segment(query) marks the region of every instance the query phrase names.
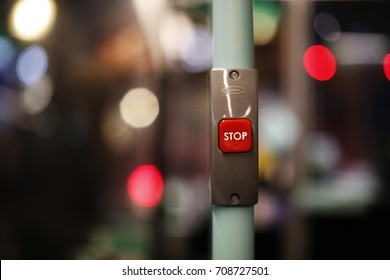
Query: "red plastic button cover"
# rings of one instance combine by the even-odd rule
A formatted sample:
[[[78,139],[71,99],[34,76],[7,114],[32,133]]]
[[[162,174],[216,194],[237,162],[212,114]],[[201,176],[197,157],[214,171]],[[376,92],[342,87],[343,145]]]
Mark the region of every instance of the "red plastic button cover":
[[[226,153],[230,153],[249,152],[252,148],[252,133],[251,120],[243,118],[241,119],[224,119],[219,122],[219,148],[222,152]]]

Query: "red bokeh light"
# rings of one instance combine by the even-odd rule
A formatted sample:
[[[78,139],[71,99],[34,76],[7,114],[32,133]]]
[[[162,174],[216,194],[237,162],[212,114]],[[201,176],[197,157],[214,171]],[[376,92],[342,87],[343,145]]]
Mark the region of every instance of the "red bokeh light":
[[[336,60],[332,52],[327,48],[321,45],[315,45],[310,47],[305,51],[303,60],[305,69],[310,76],[315,79],[319,81],[326,81],[330,79],[335,75],[336,71]]]
[[[383,68],[385,75],[388,80],[390,80],[390,54],[387,54],[384,59],[383,66]]]
[[[160,171],[153,165],[143,165],[136,168],[130,175],[127,182],[127,187],[128,193],[131,199],[136,203],[141,206],[146,207],[154,207],[161,201],[163,193],[164,187],[163,179]]]

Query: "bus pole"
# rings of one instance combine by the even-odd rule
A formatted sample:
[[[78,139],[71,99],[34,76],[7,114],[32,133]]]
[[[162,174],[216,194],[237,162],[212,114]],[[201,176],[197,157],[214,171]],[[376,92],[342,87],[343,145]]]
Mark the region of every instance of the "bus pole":
[[[257,72],[254,67],[253,30],[253,0],[212,0],[213,59],[213,67],[210,74],[211,130],[211,152],[210,187],[212,210],[212,259],[254,259],[254,206],[257,202],[258,196],[258,127]]]

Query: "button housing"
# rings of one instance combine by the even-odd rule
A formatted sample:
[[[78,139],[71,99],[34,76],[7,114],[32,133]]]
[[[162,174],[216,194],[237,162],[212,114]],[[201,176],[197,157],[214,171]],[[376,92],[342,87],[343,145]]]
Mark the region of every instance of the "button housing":
[[[210,119],[211,131],[210,154],[210,183],[211,203],[215,205],[236,207],[253,205],[257,203],[258,199],[258,110],[257,72],[256,69],[244,68],[213,68],[210,74],[210,104],[211,110]],[[239,119],[239,125],[243,124],[243,128],[234,126]],[[233,120],[233,131],[230,127]],[[238,131],[242,134],[233,134]],[[228,128],[224,127],[227,123]],[[248,135],[243,134],[245,131]]]

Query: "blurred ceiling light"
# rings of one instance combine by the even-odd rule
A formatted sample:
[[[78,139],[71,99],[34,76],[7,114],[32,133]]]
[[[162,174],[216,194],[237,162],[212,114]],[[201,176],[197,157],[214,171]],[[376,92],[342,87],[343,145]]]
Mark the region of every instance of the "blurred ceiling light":
[[[48,34],[53,26],[56,17],[57,9],[55,2],[52,0],[17,0],[15,3],[10,13],[9,21],[10,31],[12,35],[21,40],[29,41],[33,41],[41,39]]]
[[[183,68],[188,71],[194,73],[205,71],[211,68],[212,60],[212,35],[206,27],[199,25],[195,25],[193,34],[192,38],[183,45],[181,50],[180,50]]]
[[[324,46],[320,45],[315,45],[310,47],[305,51],[303,59],[304,68],[310,76],[316,80],[321,81],[326,81],[330,79],[335,75],[337,66],[335,57],[333,53],[329,49]]]
[[[384,34],[376,33],[341,33],[340,39],[332,44],[332,48],[337,58],[339,65],[362,65],[366,64],[371,65],[380,65],[383,63],[383,59],[388,52],[390,46],[388,37]]]
[[[126,123],[135,128],[141,128],[146,127],[150,125],[154,122],[157,117],[159,113],[159,103],[157,98],[154,93],[145,88],[137,88],[131,90],[125,94],[121,101],[119,105],[120,113],[122,118]]]
[[[323,39],[327,41],[333,42],[340,38],[340,25],[337,19],[332,15],[328,13],[320,13],[315,17],[314,22],[314,26],[315,30],[319,36]]]
[[[6,70],[11,64],[15,55],[15,49],[10,39],[6,37],[0,35],[0,71]]]
[[[19,55],[16,65],[16,72],[17,76],[21,82],[27,85],[31,85],[41,79],[46,73],[48,66],[48,58],[46,50],[39,46],[35,45],[27,48]]]
[[[255,45],[259,45],[259,46],[268,44],[271,40],[275,37],[279,22],[280,18],[280,9],[277,3],[273,2],[255,1],[253,13],[254,19],[253,17],[254,23],[254,41]]]
[[[168,13],[162,22],[160,26],[159,38],[163,52],[168,61],[176,61],[180,59],[181,55],[181,50],[185,47],[189,45],[193,42],[195,34],[194,26],[190,18],[185,14],[180,12],[174,11]]]
[[[33,115],[41,112],[47,107],[50,102],[52,95],[52,85],[50,80],[48,77],[44,77],[44,78],[35,83],[31,85],[27,86],[23,93],[22,98],[22,102],[26,112]]]

